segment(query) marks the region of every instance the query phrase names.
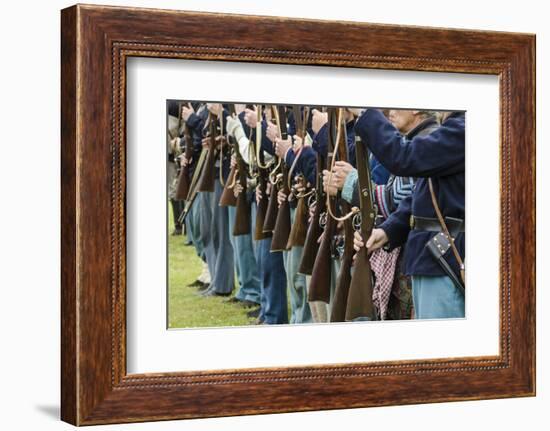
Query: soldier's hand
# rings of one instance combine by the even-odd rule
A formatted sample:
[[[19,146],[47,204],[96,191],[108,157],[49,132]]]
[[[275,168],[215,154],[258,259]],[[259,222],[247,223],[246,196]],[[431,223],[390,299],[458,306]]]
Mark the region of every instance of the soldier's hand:
[[[338,192],[338,188],[335,185],[335,176],[334,174],[331,176],[328,170],[323,170],[323,188],[325,192],[326,193],[327,193],[331,196],[336,196]],[[330,185],[329,182],[329,178],[330,180]]]
[[[278,139],[276,140],[275,147],[275,152],[278,157],[283,158],[284,158],[287,152],[292,146],[290,137],[289,136],[286,140]]]
[[[244,120],[248,127],[252,128],[256,128],[257,122],[257,113],[256,109],[252,110],[253,109],[245,109],[245,111]]]
[[[321,112],[316,109],[312,109],[312,129],[315,134],[317,134],[324,124],[328,123],[328,114],[326,113]]]
[[[222,146],[222,145],[226,145],[226,139],[225,135],[217,135],[215,139],[215,147],[218,148]]]
[[[218,103],[207,103],[207,109],[214,115],[219,116],[223,110],[222,104]]]
[[[309,211],[308,216],[308,223],[311,223],[313,219],[317,203],[315,202],[310,205],[309,204],[308,211]]]
[[[259,185],[258,185],[255,190],[256,205],[257,204],[258,206],[262,198],[262,193]]]
[[[375,250],[379,249],[385,245],[389,240],[388,236],[384,230],[379,228],[375,228],[372,232],[366,244],[367,249],[369,253],[373,252]],[[354,245],[355,247],[355,240]]]
[[[323,231],[317,240],[317,243],[320,244],[321,244],[321,243],[323,240],[325,233],[324,229]]]
[[[298,136],[299,135],[294,135],[293,138],[294,139],[293,148],[294,152],[296,152],[302,147],[303,143],[303,139]]]
[[[234,168],[235,167],[237,163],[236,156],[235,154],[232,154],[231,158],[231,162],[230,164],[231,168]]]
[[[342,161],[336,161],[333,171],[332,182],[331,182],[333,186],[340,190],[342,189],[345,183],[346,179],[350,172],[352,172],[355,168],[349,163]]]
[[[359,231],[355,231],[354,234],[354,240],[353,242],[354,250],[357,252],[365,245],[362,237],[360,232]]]
[[[181,118],[185,121],[187,121],[189,118],[194,112],[193,108],[190,105],[188,106],[183,105],[181,111]]]
[[[179,154],[180,150],[179,146],[180,140],[180,138],[176,137],[170,140],[170,149],[173,155],[174,154]]]
[[[267,138],[272,142],[275,143],[276,141],[280,136],[279,137],[279,132],[277,126],[271,122],[267,122],[266,134]]]
[[[246,105],[244,104],[235,104],[235,112],[237,115],[238,116],[241,112],[245,111],[246,107]]]
[[[306,191],[306,187],[305,183],[300,175],[296,175],[294,179],[295,183],[294,189],[295,189],[297,194],[301,194]]]
[[[287,199],[287,195],[281,190],[280,190],[277,195],[277,201],[279,206]]]
[[[192,159],[190,160],[189,161],[185,155],[182,155],[180,159],[180,166],[183,167],[184,167],[191,163]]]
[[[235,197],[239,197],[238,196],[243,190],[243,189],[242,185],[238,182],[236,182],[233,188],[233,192]]]

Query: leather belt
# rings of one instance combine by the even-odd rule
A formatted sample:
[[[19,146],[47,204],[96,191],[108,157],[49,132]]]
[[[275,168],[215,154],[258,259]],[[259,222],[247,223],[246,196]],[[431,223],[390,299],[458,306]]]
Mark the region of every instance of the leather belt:
[[[425,217],[411,216],[411,227],[416,230],[419,230],[433,232],[442,232],[441,226],[437,218],[429,218]],[[445,217],[445,222],[450,233],[454,238],[460,233],[464,233],[465,229],[465,225],[464,220],[456,218],[450,217]]]

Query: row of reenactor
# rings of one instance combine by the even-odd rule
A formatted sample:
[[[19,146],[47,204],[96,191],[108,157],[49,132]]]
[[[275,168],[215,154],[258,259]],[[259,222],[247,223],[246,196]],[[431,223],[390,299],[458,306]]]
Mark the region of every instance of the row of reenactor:
[[[184,223],[187,239],[204,263],[204,270],[196,283],[204,296],[229,296],[228,301],[252,308],[250,315],[257,315],[257,323],[269,324],[464,317],[465,143],[465,114],[461,112],[440,112],[416,110],[383,110],[313,106],[204,103],[169,101],[168,106],[168,132],[170,197],[178,231]]]

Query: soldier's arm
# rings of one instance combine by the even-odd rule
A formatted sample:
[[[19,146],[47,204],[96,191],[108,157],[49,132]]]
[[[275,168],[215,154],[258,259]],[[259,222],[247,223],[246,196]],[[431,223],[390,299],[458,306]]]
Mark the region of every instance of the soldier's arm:
[[[411,228],[410,227],[410,222],[412,199],[412,195],[402,199],[396,211],[391,214],[379,227],[384,230],[389,240],[387,246],[390,250],[404,244],[406,241]]]
[[[400,176],[424,177],[449,175],[463,172],[465,167],[465,147],[464,116],[452,116],[436,130],[429,135],[416,137],[407,141],[379,110],[369,109],[357,120],[355,130],[367,144],[374,155],[391,173]]]

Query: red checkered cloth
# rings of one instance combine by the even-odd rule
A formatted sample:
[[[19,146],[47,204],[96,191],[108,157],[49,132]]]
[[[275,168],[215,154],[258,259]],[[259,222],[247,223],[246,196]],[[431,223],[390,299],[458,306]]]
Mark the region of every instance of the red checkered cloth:
[[[389,252],[382,249],[375,250],[370,257],[371,268],[375,276],[375,282],[373,290],[373,302],[379,313],[380,320],[385,320],[388,308],[389,299],[392,291],[398,258],[400,251],[400,247],[398,247]]]

